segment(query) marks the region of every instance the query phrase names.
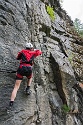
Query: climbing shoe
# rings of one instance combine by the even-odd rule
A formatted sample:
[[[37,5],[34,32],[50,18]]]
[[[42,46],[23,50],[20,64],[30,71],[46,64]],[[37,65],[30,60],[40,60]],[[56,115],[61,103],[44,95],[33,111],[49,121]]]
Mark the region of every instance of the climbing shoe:
[[[31,90],[26,88],[25,92],[26,92],[27,95],[30,95],[31,94]]]
[[[10,101],[9,104],[10,108],[11,106],[12,108],[14,101]]]
[[[11,112],[12,110],[14,101],[10,101],[8,106],[6,108],[8,114],[10,110]]]

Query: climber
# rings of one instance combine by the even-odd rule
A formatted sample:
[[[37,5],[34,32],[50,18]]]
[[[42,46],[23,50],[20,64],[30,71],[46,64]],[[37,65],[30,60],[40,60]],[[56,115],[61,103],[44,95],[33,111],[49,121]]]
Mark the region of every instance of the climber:
[[[39,50],[35,49],[34,49],[32,44],[30,43],[26,43],[25,47],[27,48],[22,50],[18,53],[17,60],[20,60],[20,64],[18,70],[17,69],[16,80],[15,85],[11,95],[11,99],[9,103],[9,106],[13,106],[14,100],[16,97],[17,92],[20,86],[20,84],[23,78],[23,76],[26,76],[28,80],[27,82],[27,86],[25,90],[26,94],[28,94],[29,96],[30,92],[30,87],[32,80],[33,72],[32,74],[32,69],[34,62],[34,58],[35,58],[43,53]]]

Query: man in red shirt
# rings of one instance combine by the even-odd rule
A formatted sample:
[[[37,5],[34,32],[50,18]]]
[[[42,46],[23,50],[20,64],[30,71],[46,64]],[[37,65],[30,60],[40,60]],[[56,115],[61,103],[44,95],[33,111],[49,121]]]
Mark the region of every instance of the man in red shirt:
[[[20,60],[20,64],[18,70],[17,69],[16,80],[15,85],[11,95],[11,100],[9,104],[11,107],[13,104],[14,100],[16,97],[17,92],[20,86],[20,84],[23,78],[23,76],[26,76],[28,80],[26,90],[25,90],[27,94],[30,94],[30,87],[32,80],[32,67],[34,63],[34,58],[35,58],[43,53],[39,50],[34,49],[32,44],[30,43],[26,43],[26,49],[21,50],[18,54],[17,59],[18,60]]]

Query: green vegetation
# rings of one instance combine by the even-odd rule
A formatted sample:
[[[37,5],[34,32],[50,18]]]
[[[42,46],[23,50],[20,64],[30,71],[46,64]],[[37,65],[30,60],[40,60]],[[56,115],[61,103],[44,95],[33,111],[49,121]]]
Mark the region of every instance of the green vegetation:
[[[70,111],[70,109],[65,103],[62,107],[63,112],[66,113]]]
[[[74,56],[71,52],[69,56],[68,57],[69,62],[70,60],[70,63],[72,63]]]
[[[77,17],[74,21],[74,25],[75,29],[80,36],[81,37],[83,38],[83,23],[81,23],[81,22]]]
[[[55,18],[55,14],[53,8],[54,7],[46,6],[46,10],[52,20],[52,22]]]
[[[63,0],[59,0],[60,3],[63,3]]]

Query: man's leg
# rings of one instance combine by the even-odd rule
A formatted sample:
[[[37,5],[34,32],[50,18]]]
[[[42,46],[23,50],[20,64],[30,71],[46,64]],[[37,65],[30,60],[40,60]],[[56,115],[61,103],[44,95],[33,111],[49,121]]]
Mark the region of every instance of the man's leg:
[[[30,92],[30,88],[32,81],[32,77],[28,79],[27,83],[26,94],[30,95],[31,91]]]
[[[32,76],[29,80],[28,78],[27,85],[27,86],[31,86],[32,80]]]
[[[12,92],[11,97],[10,106],[12,106],[15,98],[16,98],[16,95],[18,90],[20,86],[20,84],[22,80],[16,80],[14,88]]]

